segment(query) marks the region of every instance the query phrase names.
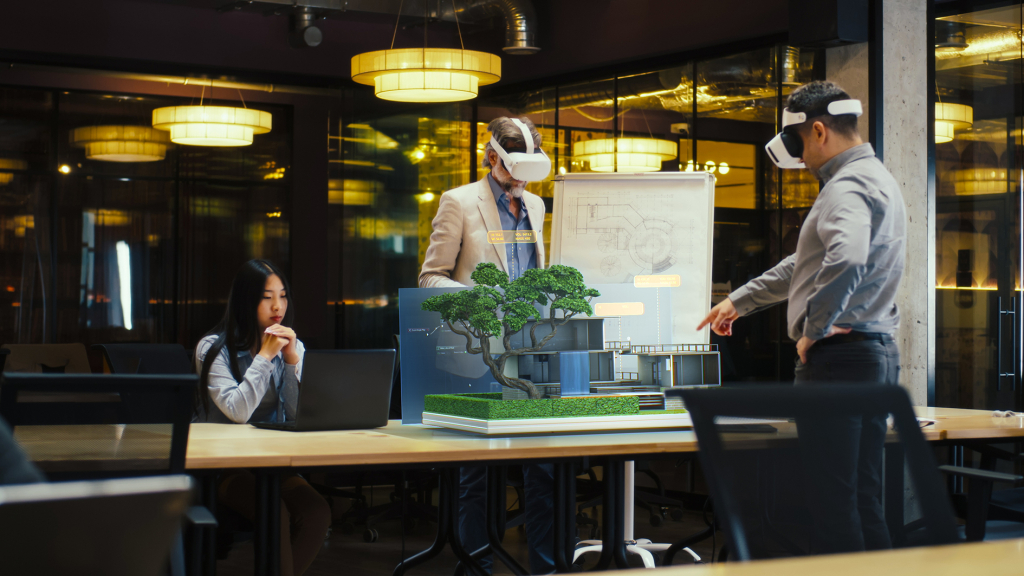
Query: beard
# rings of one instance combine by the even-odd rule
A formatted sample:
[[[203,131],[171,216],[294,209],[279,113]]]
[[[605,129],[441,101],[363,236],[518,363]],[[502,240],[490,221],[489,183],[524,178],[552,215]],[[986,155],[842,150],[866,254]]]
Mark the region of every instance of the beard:
[[[519,183],[510,176],[508,178],[502,179],[499,177],[495,177],[495,179],[502,189],[513,198],[518,199],[522,198],[525,188],[525,182]]]

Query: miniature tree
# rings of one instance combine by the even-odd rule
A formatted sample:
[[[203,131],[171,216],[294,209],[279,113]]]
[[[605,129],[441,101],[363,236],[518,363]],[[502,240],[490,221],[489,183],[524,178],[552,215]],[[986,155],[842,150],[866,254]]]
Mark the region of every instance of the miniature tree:
[[[480,263],[470,277],[477,285],[469,290],[432,296],[424,301],[421,308],[426,311],[438,312],[451,331],[466,338],[466,351],[471,354],[481,354],[492,375],[501,385],[526,392],[531,399],[541,398],[540,392],[530,380],[506,376],[503,371],[508,358],[540,350],[556,335],[558,328],[580,313],[593,316],[592,299],[601,295],[598,291],[587,287],[580,271],[568,266],[555,265],[545,269],[529,269],[513,282],[494,263]],[[512,349],[511,338],[523,329],[531,318],[537,319],[530,331],[530,347]],[[490,352],[491,337],[501,338],[505,351],[496,356]],[[539,340],[536,334],[538,327],[546,324],[551,326],[551,332]],[[537,307],[550,305],[548,317],[544,318]],[[558,310],[562,310],[562,318],[555,317]],[[480,343],[474,347],[474,340]]]

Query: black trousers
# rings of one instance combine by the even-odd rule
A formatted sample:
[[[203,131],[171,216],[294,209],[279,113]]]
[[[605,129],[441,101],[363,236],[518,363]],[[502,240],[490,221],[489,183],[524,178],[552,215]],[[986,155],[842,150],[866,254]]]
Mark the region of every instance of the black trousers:
[[[882,502],[883,447],[887,428],[886,415],[863,417],[837,417],[823,414],[821,419],[801,419],[797,422],[802,458],[806,475],[808,504],[813,520],[810,532],[811,554],[825,554],[892,548],[885,520]],[[872,340],[811,346],[805,365],[797,358],[796,385],[827,385],[831,383],[898,384],[899,370],[899,352],[895,342],[890,337],[885,341]]]

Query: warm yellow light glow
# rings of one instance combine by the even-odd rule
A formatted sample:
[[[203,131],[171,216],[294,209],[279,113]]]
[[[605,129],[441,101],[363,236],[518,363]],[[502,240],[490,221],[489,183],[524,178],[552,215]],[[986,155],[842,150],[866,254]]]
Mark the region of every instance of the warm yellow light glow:
[[[663,162],[676,158],[677,142],[650,138],[605,138],[573,142],[573,156],[580,160],[589,161],[591,170],[599,172],[648,172],[661,170]]]
[[[725,162],[721,162],[718,166],[718,170],[719,174],[724,175],[728,174],[730,172],[730,168],[729,164]]]
[[[328,203],[334,205],[357,206],[372,206],[376,195],[384,189],[382,182],[369,180],[341,179],[329,179],[328,192]]]
[[[12,159],[0,158],[0,185],[5,185],[11,182],[14,177],[13,173],[1,171],[4,170],[23,170],[27,169],[28,165],[26,161],[18,159]]]
[[[427,203],[432,202],[435,198],[435,194],[427,192],[415,196],[419,203]]]
[[[976,168],[974,169],[959,169],[953,171],[954,190],[956,195],[973,195],[1006,193],[1008,189],[1007,182],[1007,170],[1003,168]]]
[[[252,144],[254,134],[263,134],[271,131],[272,119],[270,112],[243,108],[216,106],[173,106],[154,109],[153,114],[153,127],[159,130],[169,131],[171,141],[177,144],[200,146],[243,146]]]
[[[705,164],[705,171],[710,173],[714,173],[716,170],[716,166],[715,162],[711,161],[707,161]]]
[[[81,126],[71,131],[70,139],[72,144],[85,148],[86,159],[100,161],[123,162],[146,162],[164,160],[170,139],[167,132],[144,126],[120,125]]]
[[[954,130],[961,130],[969,128],[973,125],[973,111],[972,107],[955,103],[935,102],[935,143],[942,143],[950,142],[954,137]]]
[[[69,165],[65,164],[59,167],[59,171],[64,174],[66,174],[70,173],[71,169]]]
[[[563,175],[567,173],[567,170],[565,166],[561,166],[558,170],[560,175],[561,174]]]
[[[500,80],[501,71],[500,58],[496,55],[477,51],[439,48],[416,48],[373,51],[354,56],[351,61],[353,82],[375,86],[375,95],[386,100],[406,102],[451,102],[471,99],[477,96],[479,86],[495,83]]]

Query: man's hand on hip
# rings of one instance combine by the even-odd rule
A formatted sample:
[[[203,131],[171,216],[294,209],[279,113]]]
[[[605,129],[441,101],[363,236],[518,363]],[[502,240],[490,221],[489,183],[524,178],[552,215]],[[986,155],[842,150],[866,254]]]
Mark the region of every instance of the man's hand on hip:
[[[817,342],[803,335],[797,343],[797,352],[803,365],[807,363],[807,353],[812,346]],[[826,338],[839,334],[847,334],[851,332],[851,328],[840,327],[832,325],[825,337]]]
[[[700,330],[710,323],[712,331],[721,336],[732,336],[732,322],[739,317],[739,315],[730,299],[727,298],[712,308],[708,316],[700,323],[696,329]]]

